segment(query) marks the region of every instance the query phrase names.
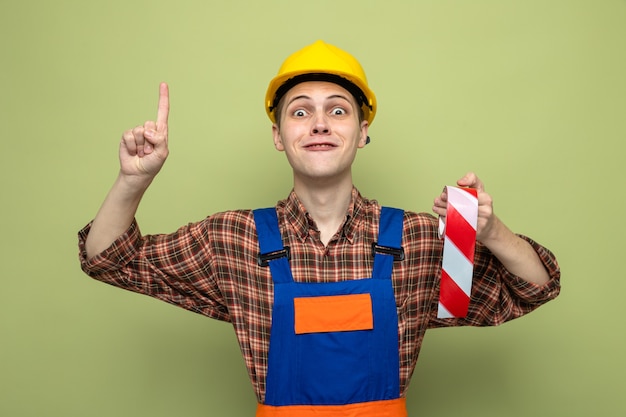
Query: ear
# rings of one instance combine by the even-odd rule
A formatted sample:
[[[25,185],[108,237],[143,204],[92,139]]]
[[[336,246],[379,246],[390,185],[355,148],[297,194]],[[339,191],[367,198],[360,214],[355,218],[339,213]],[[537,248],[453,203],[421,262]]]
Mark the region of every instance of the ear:
[[[275,147],[278,151],[284,151],[284,147],[280,134],[280,129],[276,123],[275,122],[272,126],[272,131],[273,139]]]
[[[361,122],[361,135],[359,141],[358,148],[362,148],[369,142],[368,139],[368,132],[369,124],[367,120],[365,120]]]

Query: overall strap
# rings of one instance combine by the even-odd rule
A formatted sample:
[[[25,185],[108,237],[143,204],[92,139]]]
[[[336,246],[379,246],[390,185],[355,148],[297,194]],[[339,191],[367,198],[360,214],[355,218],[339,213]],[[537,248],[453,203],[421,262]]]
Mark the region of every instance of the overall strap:
[[[400,261],[404,259],[404,252],[401,245],[402,239],[404,211],[399,209],[387,207],[382,207],[380,216],[378,241],[372,244],[372,248],[374,255],[374,265],[372,274],[372,278],[377,279],[390,279],[391,277],[394,261]]]
[[[274,283],[286,283],[293,282],[293,278],[288,260],[289,260],[289,247],[283,247],[282,238],[280,232],[276,208],[268,208],[252,210],[256,226],[260,249],[258,261],[259,266],[269,266]]]

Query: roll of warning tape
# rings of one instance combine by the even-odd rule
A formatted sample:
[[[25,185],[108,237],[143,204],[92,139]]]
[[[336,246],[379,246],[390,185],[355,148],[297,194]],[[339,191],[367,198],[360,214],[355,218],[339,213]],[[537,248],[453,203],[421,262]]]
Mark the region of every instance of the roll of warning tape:
[[[444,240],[440,293],[437,318],[457,318],[466,317],[468,310],[471,294],[478,211],[477,189],[447,186],[446,190],[448,198],[448,203],[445,224],[440,218],[439,231]]]

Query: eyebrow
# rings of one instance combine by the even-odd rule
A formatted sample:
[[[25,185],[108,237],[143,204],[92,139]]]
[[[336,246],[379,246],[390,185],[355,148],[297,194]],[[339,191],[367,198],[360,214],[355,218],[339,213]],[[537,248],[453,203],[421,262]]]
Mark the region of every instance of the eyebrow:
[[[299,95],[294,97],[287,102],[287,106],[288,106],[292,103],[300,99],[311,100],[311,97],[303,94],[304,95]],[[349,98],[344,95],[340,94],[334,94],[329,96],[324,100],[339,98],[349,102],[349,103],[353,103],[352,102]]]

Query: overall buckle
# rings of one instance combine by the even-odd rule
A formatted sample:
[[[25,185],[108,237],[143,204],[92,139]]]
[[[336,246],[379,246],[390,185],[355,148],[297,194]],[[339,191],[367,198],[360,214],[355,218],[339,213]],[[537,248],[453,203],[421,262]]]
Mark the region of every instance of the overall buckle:
[[[403,261],[405,257],[404,249],[402,247],[398,248],[394,248],[386,246],[379,245],[376,241],[371,244],[372,248],[372,255],[373,257],[376,253],[393,256],[394,262]]]
[[[262,267],[269,266],[269,261],[275,260],[280,258],[285,257],[290,261],[290,247],[285,245],[284,249],[276,251],[265,253],[259,253],[257,260],[257,264]]]

